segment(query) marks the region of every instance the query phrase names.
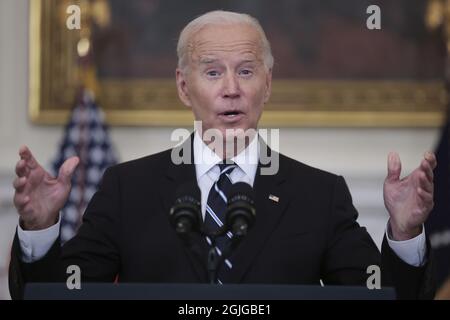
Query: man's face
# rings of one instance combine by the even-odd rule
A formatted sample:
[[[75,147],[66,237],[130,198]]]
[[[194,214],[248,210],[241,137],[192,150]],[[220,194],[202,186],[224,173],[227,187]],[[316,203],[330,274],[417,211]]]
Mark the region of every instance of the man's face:
[[[225,137],[225,129],[256,129],[263,109],[263,105],[268,101],[271,90],[271,70],[267,70],[264,64],[261,40],[257,31],[253,28],[245,24],[224,26],[208,26],[204,28],[190,39],[188,52],[189,60],[188,68],[184,71],[177,69],[177,85],[180,98],[184,104],[192,109],[196,120],[202,121],[202,127],[204,131],[212,128],[219,129]]]

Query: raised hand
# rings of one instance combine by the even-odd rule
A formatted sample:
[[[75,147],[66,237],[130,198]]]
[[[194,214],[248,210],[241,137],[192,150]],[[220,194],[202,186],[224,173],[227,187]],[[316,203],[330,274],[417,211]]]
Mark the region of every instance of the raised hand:
[[[433,178],[433,171],[437,164],[436,159],[434,154],[430,152],[425,153],[424,158],[421,162],[419,167],[402,179],[400,179],[401,169],[401,162],[397,153],[391,152],[388,157],[388,173],[384,183],[384,202],[390,216],[390,225],[393,238],[400,241],[410,239],[420,234],[422,225],[426,220],[434,205],[433,200],[434,191]]]
[[[69,195],[71,187],[71,178],[79,161],[78,157],[73,157],[66,160],[61,167],[57,178],[51,175],[36,161],[28,147],[24,146],[19,149],[20,160],[17,163],[15,169],[17,176],[13,183],[15,189],[14,200],[14,204],[21,218],[22,227],[28,230],[39,230],[47,228],[54,224],[57,220],[59,212],[64,205]]]

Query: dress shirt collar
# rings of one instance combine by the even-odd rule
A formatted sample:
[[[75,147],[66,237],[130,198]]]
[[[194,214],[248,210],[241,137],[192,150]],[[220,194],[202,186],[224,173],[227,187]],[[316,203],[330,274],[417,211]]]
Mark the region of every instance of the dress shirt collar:
[[[208,172],[209,170],[222,161],[223,160],[205,144],[201,138],[198,132],[195,132],[194,137],[194,162],[195,164],[197,177],[199,178]],[[259,151],[258,136],[255,136],[247,147],[234,157],[230,159],[240,167],[247,176],[254,179],[259,161]]]

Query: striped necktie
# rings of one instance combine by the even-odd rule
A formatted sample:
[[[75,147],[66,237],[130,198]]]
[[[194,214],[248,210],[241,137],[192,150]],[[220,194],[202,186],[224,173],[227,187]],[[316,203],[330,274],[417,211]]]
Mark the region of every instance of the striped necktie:
[[[224,225],[225,221],[225,215],[227,207],[228,196],[232,185],[230,174],[237,166],[236,164],[228,164],[222,163],[219,164],[220,172],[219,178],[213,185],[209,193],[206,206],[205,221],[204,223],[207,230],[210,232],[216,231]],[[226,235],[216,238],[215,245],[217,254],[221,256],[225,247],[232,237],[231,232],[227,232]],[[226,271],[232,268],[232,262],[228,259],[224,259],[224,265],[218,266],[218,280],[219,284],[222,284],[221,279]],[[207,241],[209,245],[213,244],[208,236]]]

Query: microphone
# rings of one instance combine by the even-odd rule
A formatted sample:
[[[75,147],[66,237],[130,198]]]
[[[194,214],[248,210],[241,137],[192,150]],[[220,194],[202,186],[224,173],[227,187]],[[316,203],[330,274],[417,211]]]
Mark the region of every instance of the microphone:
[[[256,213],[254,202],[253,188],[248,184],[243,182],[239,182],[232,185],[231,191],[228,200],[228,205],[226,219],[226,224],[228,228],[233,234],[235,237],[240,238],[246,236],[249,230],[253,225],[255,221]]]
[[[175,201],[170,210],[169,219],[171,224],[179,235],[186,235],[192,232],[196,232],[200,231],[201,219],[202,221],[201,212],[201,205],[199,199],[201,199],[201,193],[196,182],[190,181],[179,186],[176,191]]]

